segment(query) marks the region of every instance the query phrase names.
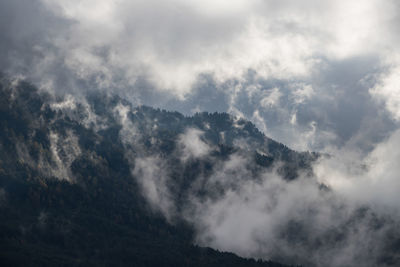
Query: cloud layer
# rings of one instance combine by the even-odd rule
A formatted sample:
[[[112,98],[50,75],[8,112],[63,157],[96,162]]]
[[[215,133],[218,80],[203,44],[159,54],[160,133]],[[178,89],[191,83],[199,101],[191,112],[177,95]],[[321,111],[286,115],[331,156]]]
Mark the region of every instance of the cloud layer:
[[[294,259],[309,255],[313,263],[328,264],[322,260],[335,256],[334,267],[365,257],[364,267],[382,248],[379,243],[372,247],[358,247],[358,244],[368,244],[385,239],[389,229],[372,227],[375,214],[383,221],[387,210],[398,215],[398,178],[400,98],[399,2],[392,0],[336,1],[296,0],[216,0],[212,1],[98,0],[3,0],[0,4],[0,69],[11,75],[27,77],[44,90],[74,95],[97,90],[110,91],[127,96],[134,104],[148,104],[190,114],[199,111],[225,111],[251,120],[269,136],[298,150],[315,150],[330,153],[333,157],[319,162],[314,168],[318,180],[330,186],[336,195],[321,194],[317,186],[301,179],[289,184],[280,180],[276,173],[266,173],[260,183],[244,181],[215,201],[203,202],[191,199],[198,220],[199,242],[250,256],[284,257]],[[143,178],[141,185],[151,204],[167,214],[171,207],[160,157],[146,157],[137,161],[133,173]],[[183,162],[195,157],[205,157],[210,149],[201,139],[201,132],[191,129],[181,136],[180,148],[184,155]],[[237,181],[247,175],[245,167],[236,170],[245,160],[236,155],[212,177],[221,182],[226,175]],[[293,222],[303,226],[307,242],[301,245],[287,243],[288,238],[276,235],[288,233],[281,225],[290,226]],[[124,126],[121,137],[128,143],[137,132],[127,118],[127,108],[121,104],[115,111]],[[327,247],[330,230],[345,228],[344,237],[337,246]],[[351,222],[350,217],[365,205],[372,208],[359,216],[359,221]],[[322,242],[321,249],[314,254],[308,254],[317,242]],[[74,104],[68,100],[52,108],[65,108]],[[399,220],[395,215],[385,225],[392,227]],[[53,137],[54,144],[62,145],[64,141]],[[251,223],[236,219],[251,217]],[[54,150],[54,157],[63,151]]]
[[[361,149],[372,149],[371,145],[385,137],[384,132],[392,131],[399,118],[399,91],[397,87],[399,60],[398,38],[399,6],[396,1],[369,0],[360,2],[307,0],[300,3],[296,1],[222,0],[205,2],[173,0],[163,1],[100,1],[6,0],[1,2],[1,69],[13,75],[25,75],[43,88],[54,91],[81,93],[88,90],[111,90],[127,96],[134,102],[148,104],[189,113],[201,110],[227,111],[250,119],[269,135],[297,149],[325,150],[327,146],[342,146],[349,142]],[[375,123],[380,123],[380,127],[369,127]]]

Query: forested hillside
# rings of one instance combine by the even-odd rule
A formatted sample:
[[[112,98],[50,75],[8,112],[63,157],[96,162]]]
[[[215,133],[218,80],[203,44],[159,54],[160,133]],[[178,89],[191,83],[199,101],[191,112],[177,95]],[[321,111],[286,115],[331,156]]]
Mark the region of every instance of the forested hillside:
[[[242,179],[257,179],[257,173],[268,168],[275,168],[288,180],[295,179],[299,172],[311,173],[310,164],[318,155],[310,153],[298,153],[266,137],[250,122],[232,117],[224,113],[199,113],[190,118],[177,113],[145,107],[133,107],[121,98],[104,94],[87,96],[85,101],[77,101],[68,96],[52,96],[46,93],[41,93],[29,83],[12,81],[2,77],[0,92],[0,222],[0,265],[7,266],[284,266],[273,262],[241,258],[231,253],[225,253],[195,245],[193,226],[180,216],[182,204],[190,194],[195,194],[201,199],[218,197],[218,193],[228,189],[223,186],[212,192],[204,186],[199,185],[199,180],[209,178],[220,163],[226,161],[232,154],[239,154],[250,159],[248,163],[255,176]],[[161,205],[164,199],[156,199],[146,196],[146,178],[151,167],[137,168],[145,161],[139,161],[150,157],[163,159],[164,165],[160,167],[171,180],[166,185],[173,194],[169,199],[176,207],[173,213]],[[185,146],[185,137],[194,142],[201,142],[198,147]]]

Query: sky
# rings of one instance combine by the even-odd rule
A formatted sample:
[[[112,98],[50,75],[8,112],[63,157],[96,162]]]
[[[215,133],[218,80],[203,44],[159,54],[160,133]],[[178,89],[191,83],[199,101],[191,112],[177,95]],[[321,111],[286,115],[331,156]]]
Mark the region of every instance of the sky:
[[[43,89],[64,93],[82,93],[91,90],[104,90],[124,95],[136,104],[144,104],[192,114],[199,111],[225,111],[251,120],[267,135],[298,150],[324,151],[346,147],[363,151],[369,151],[398,127],[400,116],[400,94],[398,88],[400,61],[398,44],[399,5],[397,1],[384,0],[344,1],[301,1],[243,0],[189,1],[177,0],[153,1],[102,0],[98,1],[58,0],[2,0],[0,4],[0,33],[0,69],[11,75],[28,78]]]
[[[12,76],[30,80],[42,90],[56,94],[83,95],[88,92],[104,91],[121,95],[136,105],[142,104],[178,111],[188,115],[203,111],[224,112],[250,120],[268,136],[296,150],[328,153],[333,156],[314,165],[317,180],[331,187],[337,194],[331,197],[322,196],[316,186],[302,179],[289,185],[277,179],[266,179],[260,184],[240,181],[240,191],[231,191],[216,201],[201,203],[196,199],[190,200],[190,207],[196,214],[187,214],[188,219],[196,217],[199,243],[249,256],[274,256],[277,248],[287,248],[285,256],[294,258],[309,255],[306,247],[297,251],[282,238],[274,237],[283,221],[299,219],[317,228],[305,230],[316,233],[309,238],[318,239],[333,227],[340,227],[350,218],[349,214],[361,206],[369,205],[383,218],[389,209],[393,215],[388,225],[398,227],[398,198],[400,153],[396,149],[400,143],[400,3],[394,0],[301,0],[163,0],[0,0],[0,71]],[[313,263],[327,263],[323,260],[335,258],[334,266],[343,266],[361,255],[368,261],[368,251],[378,252],[383,233],[367,227],[375,214],[366,214],[363,221],[357,223],[347,236],[346,245],[340,248],[324,247],[311,256]],[[162,171],[163,161],[156,157],[138,159],[133,174],[142,177],[143,188],[151,203],[161,203],[159,208],[169,219],[174,208],[164,184],[169,181]],[[202,133],[195,129],[189,129],[180,139],[183,161],[206,156],[211,149],[198,138]],[[236,154],[212,176],[222,180],[236,167],[245,166],[247,160]],[[118,110],[127,135],[132,133],[126,120],[127,108],[121,105]],[[245,221],[236,221],[237,214],[254,219],[250,225]],[[266,212],[264,203],[277,202]],[[248,174],[244,167],[237,172],[244,177]],[[361,244],[376,244],[374,248],[357,246]],[[262,240],[271,241],[276,247],[265,244]],[[245,227],[241,235],[232,235]],[[153,177],[163,177],[158,183]]]

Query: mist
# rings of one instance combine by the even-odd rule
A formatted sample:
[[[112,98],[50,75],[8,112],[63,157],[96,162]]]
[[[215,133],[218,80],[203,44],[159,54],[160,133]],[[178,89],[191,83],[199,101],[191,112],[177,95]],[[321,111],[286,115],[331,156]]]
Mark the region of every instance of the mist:
[[[126,148],[132,175],[138,182],[152,210],[162,213],[172,224],[177,216],[194,225],[197,244],[237,253],[242,256],[319,266],[373,266],[386,251],[386,246],[399,229],[399,189],[400,96],[399,3],[393,0],[339,1],[246,0],[190,1],[173,0],[161,1],[2,0],[0,4],[0,71],[17,81],[26,79],[38,86],[41,91],[63,99],[52,104],[51,109],[69,111],[76,116],[78,107],[85,126],[101,130],[109,126],[91,110],[84,97],[89,93],[117,94],[127,99],[135,106],[146,105],[178,111],[190,115],[203,111],[227,112],[234,116],[252,121],[265,135],[299,151],[315,151],[324,155],[312,165],[313,178],[304,174],[294,181],[284,180],[277,170],[279,166],[254,176],[247,156],[239,153],[216,165],[210,176],[200,177],[186,197],[184,207],[177,207],[173,200],[175,180],[171,180],[171,172],[163,155],[154,155],[138,144],[143,140],[128,114],[133,111],[122,102],[114,108],[113,115],[122,127],[119,136]],[[76,136],[71,131],[63,136],[53,132],[50,137],[51,151],[48,159],[39,159],[43,174],[63,180],[73,179],[69,166],[81,153]],[[213,160],[212,155],[216,148],[205,142],[201,129],[191,128],[181,134],[174,154],[184,165],[197,160]],[[18,145],[18,153],[25,162],[37,165],[37,161],[29,158],[23,143]],[[196,193],[200,188],[209,192],[209,198],[199,198]],[[0,206],[8,196],[0,188]],[[133,161],[130,153],[143,156]]]
[[[294,180],[286,180],[278,171],[279,163],[273,168],[255,174],[250,155],[239,152],[231,155],[227,160],[218,162],[214,167],[210,175],[200,175],[191,185],[189,192],[181,202],[176,202],[174,191],[179,181],[173,179],[167,164],[159,158],[144,158],[135,163],[134,174],[143,186],[143,194],[153,208],[160,211],[172,223],[178,219],[185,220],[195,227],[195,242],[202,246],[210,246],[219,250],[234,252],[241,256],[256,258],[269,259],[288,264],[303,264],[307,266],[377,266],[393,266],[390,262],[391,253],[390,249],[394,236],[399,235],[399,198],[397,192],[398,170],[395,166],[399,159],[397,153],[381,154],[399,141],[397,133],[379,145],[365,157],[358,156],[342,151],[334,156],[322,156],[313,166],[314,175],[310,176],[304,173]],[[210,154],[201,154],[197,159],[208,157],[213,158]],[[183,152],[182,159],[188,161],[187,156]],[[198,144],[202,147],[207,144]]]

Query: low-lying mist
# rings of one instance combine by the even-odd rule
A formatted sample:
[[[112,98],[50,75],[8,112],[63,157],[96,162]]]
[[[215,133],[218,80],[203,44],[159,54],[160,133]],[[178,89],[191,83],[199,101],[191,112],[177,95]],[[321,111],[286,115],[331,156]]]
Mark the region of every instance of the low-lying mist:
[[[313,177],[302,173],[297,179],[288,181],[277,171],[279,164],[274,168],[255,174],[248,155],[241,153],[232,154],[227,160],[217,163],[209,176],[200,176],[192,185],[178,213],[173,191],[176,181],[168,177],[170,171],[166,163],[162,158],[155,156],[136,160],[133,173],[140,181],[144,194],[154,209],[158,209],[171,221],[175,217],[182,218],[192,224],[196,230],[196,242],[203,246],[208,246],[221,250],[234,252],[242,256],[269,259],[292,264],[303,264],[307,266],[390,266],[393,259],[392,251],[395,239],[399,235],[398,182],[398,171],[399,154],[395,149],[400,139],[397,131],[365,156],[343,149],[331,155],[323,155],[313,165]],[[203,154],[214,149],[201,140],[201,130],[189,129],[180,138],[183,162],[211,156]],[[205,194],[199,195],[200,188]]]
[[[276,152],[255,145],[252,134],[232,140],[229,145],[225,142],[234,135],[228,131],[206,132],[227,123],[229,131],[249,134],[250,124],[239,118],[215,113],[215,121],[206,121],[207,113],[197,115],[198,124],[183,123],[170,126],[180,120],[190,120],[195,117],[185,117],[181,114],[140,107],[133,108],[127,101],[105,95],[94,99],[77,98],[71,95],[55,98],[50,95],[38,110],[50,109],[54,113],[49,122],[48,137],[48,151],[34,156],[27,150],[41,147],[28,137],[16,144],[18,157],[21,161],[38,170],[41,175],[76,183],[71,167],[75,159],[86,153],[90,161],[102,160],[83,148],[79,133],[71,128],[60,127],[66,121],[75,121],[99,138],[109,128],[117,129],[115,142],[121,142],[125,158],[130,167],[131,178],[135,180],[151,211],[162,214],[171,225],[183,220],[193,227],[197,244],[235,253],[247,257],[269,259],[284,263],[314,266],[395,266],[398,261],[400,215],[399,211],[398,180],[400,152],[396,149],[400,141],[400,131],[393,131],[367,153],[350,146],[330,150],[313,159],[311,168],[297,168],[297,176],[289,179],[282,170],[288,167],[287,162],[277,160],[268,169],[254,163],[254,153],[267,158]],[[16,83],[10,92],[15,99],[9,101],[22,101],[24,92]],[[48,126],[40,119],[29,122],[34,134],[35,128]],[[0,204],[7,202],[7,192],[0,189]],[[285,146],[276,144],[277,152],[283,153]],[[221,153],[222,149],[228,149],[230,153]],[[215,137],[218,143],[210,141]],[[297,161],[295,157],[288,160]]]

